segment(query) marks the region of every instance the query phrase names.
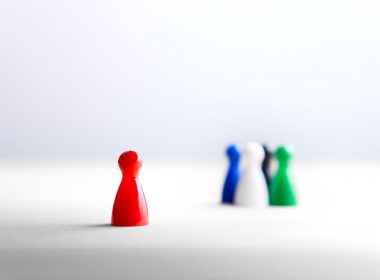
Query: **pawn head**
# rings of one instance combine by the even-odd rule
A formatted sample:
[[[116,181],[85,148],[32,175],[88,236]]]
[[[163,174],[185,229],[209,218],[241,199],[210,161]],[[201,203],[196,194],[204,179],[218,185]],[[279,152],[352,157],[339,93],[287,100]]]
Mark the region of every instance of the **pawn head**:
[[[245,150],[244,152],[247,157],[255,161],[257,161],[262,162],[265,156],[265,152],[263,146],[260,144],[255,142],[251,142],[246,145]]]
[[[125,175],[130,175],[136,177],[137,177],[140,169],[142,165],[142,161],[138,154],[134,151],[126,151],[120,155],[118,162],[120,168],[124,176]]]
[[[292,147],[283,145],[278,147],[275,153],[275,155],[280,162],[286,162],[290,160],[293,156],[294,152]]]
[[[238,160],[240,156],[240,151],[237,145],[233,144],[232,144],[227,147],[226,152],[227,156],[232,160]]]
[[[266,155],[267,155],[271,156],[272,154],[271,149],[270,149],[268,144],[264,143],[262,143],[262,146],[264,150],[265,154]]]

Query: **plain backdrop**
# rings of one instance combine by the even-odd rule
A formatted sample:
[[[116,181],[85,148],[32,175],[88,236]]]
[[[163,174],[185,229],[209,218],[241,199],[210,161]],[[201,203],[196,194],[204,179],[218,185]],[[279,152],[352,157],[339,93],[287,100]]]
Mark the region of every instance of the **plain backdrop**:
[[[305,0],[229,1],[224,0],[164,1],[96,1],[0,0],[0,158],[110,158],[127,149],[135,149],[147,157],[168,158],[208,158],[221,156],[225,145],[230,142],[251,140],[294,144],[298,158],[327,159],[380,159],[379,107],[380,103],[380,1]]]

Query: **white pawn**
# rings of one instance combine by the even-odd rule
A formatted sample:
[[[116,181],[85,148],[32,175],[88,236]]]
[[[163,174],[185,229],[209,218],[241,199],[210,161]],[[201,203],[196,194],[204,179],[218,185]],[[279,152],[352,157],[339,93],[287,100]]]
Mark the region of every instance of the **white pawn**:
[[[265,207],[269,205],[268,189],[263,172],[261,167],[265,154],[263,147],[258,143],[252,142],[247,144],[242,154],[241,161],[242,169],[243,171],[242,176],[238,183],[235,200],[235,204],[240,205],[252,206],[257,207]]]

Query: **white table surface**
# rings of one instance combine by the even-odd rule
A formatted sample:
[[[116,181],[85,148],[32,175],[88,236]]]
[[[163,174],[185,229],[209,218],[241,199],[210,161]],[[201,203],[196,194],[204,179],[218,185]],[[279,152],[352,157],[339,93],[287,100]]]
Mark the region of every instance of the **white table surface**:
[[[300,199],[300,206],[291,208],[273,207],[266,209],[224,206],[219,204],[221,188],[225,174],[226,162],[144,162],[140,177],[147,199],[150,215],[150,225],[146,227],[124,228],[109,226],[113,202],[121,177],[116,162],[53,162],[1,161],[0,166],[0,279],[283,279],[380,279],[380,162],[296,162],[293,169]]]

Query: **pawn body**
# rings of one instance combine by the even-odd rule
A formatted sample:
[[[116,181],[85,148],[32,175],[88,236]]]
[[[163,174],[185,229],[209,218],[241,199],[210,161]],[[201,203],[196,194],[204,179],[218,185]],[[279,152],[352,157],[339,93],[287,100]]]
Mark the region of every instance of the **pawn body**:
[[[227,174],[223,188],[222,197],[222,203],[227,204],[233,204],[237,186],[239,180],[240,174],[239,162],[240,158],[240,152],[237,146],[235,145],[231,145],[227,148],[226,153],[227,154],[229,161],[229,167],[227,173]]]
[[[241,178],[238,184],[236,193],[235,202],[238,205],[242,205],[258,207],[264,207],[268,206],[269,201],[268,196],[268,192],[266,183],[264,175],[262,169],[262,162],[264,158],[264,152],[263,148],[260,144],[256,143],[249,143],[245,148],[241,158],[241,162],[243,170]]]
[[[275,152],[275,156],[278,161],[278,169],[270,184],[270,205],[277,206],[293,206],[297,204],[296,196],[295,191],[294,185],[291,179],[289,168],[290,162],[293,155],[292,150],[288,147],[284,146],[280,146]]]
[[[123,177],[116,195],[113,208],[111,224],[114,226],[141,226],[148,225],[149,222],[147,205],[144,193],[138,178],[138,174],[142,164],[142,162],[137,153],[133,151],[127,151],[120,156],[118,161]]]

